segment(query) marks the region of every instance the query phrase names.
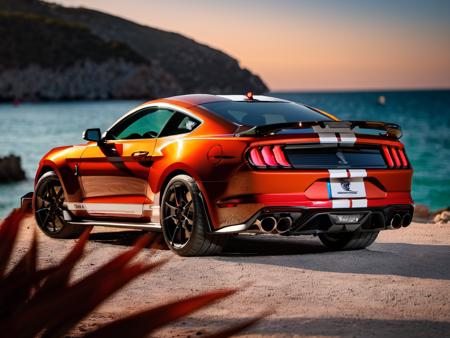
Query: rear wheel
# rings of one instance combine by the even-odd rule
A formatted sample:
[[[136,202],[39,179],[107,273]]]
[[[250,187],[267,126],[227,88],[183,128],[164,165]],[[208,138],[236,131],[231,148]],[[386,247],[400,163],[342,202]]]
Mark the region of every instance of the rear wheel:
[[[354,250],[363,249],[371,245],[376,239],[379,233],[378,230],[374,232],[359,232],[341,233],[319,234],[319,237],[322,243],[328,248],[332,250]]]
[[[220,235],[213,235],[208,233],[208,222],[207,217],[200,194],[200,191],[194,179],[186,175],[178,175],[171,179],[166,187],[161,200],[161,223],[165,240],[170,249],[182,256],[194,256],[211,255],[219,253],[227,241],[228,236]]]
[[[44,174],[37,183],[34,195],[34,211],[36,223],[43,232],[47,235],[54,238],[76,238],[80,236],[83,231],[83,228],[79,226],[68,224],[64,219],[63,213],[65,209],[64,204],[64,191],[58,177],[55,172],[51,171]]]

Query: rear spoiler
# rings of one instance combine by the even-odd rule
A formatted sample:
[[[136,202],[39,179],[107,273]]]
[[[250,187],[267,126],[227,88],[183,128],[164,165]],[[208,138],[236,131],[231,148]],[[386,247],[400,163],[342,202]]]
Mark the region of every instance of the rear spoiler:
[[[273,135],[282,130],[289,129],[312,129],[316,132],[324,133],[353,132],[354,128],[378,130],[386,133],[379,135],[400,139],[402,136],[401,128],[398,124],[374,121],[311,121],[309,122],[295,122],[281,123],[258,126],[254,126],[247,130],[241,131],[235,134],[237,137],[252,136],[258,136]]]

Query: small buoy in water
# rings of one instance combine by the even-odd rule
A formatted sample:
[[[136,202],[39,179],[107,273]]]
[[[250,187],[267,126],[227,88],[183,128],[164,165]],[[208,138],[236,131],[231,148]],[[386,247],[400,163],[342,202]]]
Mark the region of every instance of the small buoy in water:
[[[378,97],[378,104],[384,106],[386,104],[386,100],[385,96],[381,95]]]
[[[19,106],[21,103],[22,102],[18,99],[14,99],[13,101],[13,105],[15,106]]]

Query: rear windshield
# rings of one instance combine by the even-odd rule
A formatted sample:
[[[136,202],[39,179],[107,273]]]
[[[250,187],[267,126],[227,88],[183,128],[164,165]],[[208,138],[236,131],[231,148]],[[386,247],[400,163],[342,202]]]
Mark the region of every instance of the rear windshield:
[[[320,121],[330,121],[331,119],[324,115],[304,106],[289,102],[265,102],[251,101],[247,102],[239,101],[221,101],[202,104],[201,107],[205,108],[212,112],[217,114],[231,121],[241,125],[252,126],[259,126],[271,124],[291,122]]]

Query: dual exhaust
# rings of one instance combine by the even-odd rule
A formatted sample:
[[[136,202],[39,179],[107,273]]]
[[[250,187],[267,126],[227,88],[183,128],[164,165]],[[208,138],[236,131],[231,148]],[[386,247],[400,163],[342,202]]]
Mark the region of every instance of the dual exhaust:
[[[292,227],[293,221],[291,217],[281,217],[278,219],[272,216],[268,216],[261,219],[257,224],[260,230],[266,233],[278,233],[280,234],[288,232]]]
[[[256,222],[257,225],[260,231],[267,233],[275,233],[282,234],[287,232],[291,230],[293,224],[293,220],[290,216],[285,216],[278,218],[271,216],[267,216]],[[412,220],[412,217],[410,213],[403,214],[403,216],[399,214],[395,214],[390,220],[388,228],[393,229],[398,229],[402,227],[406,227],[410,225]]]
[[[394,229],[398,229],[402,227],[402,226],[405,227],[409,226],[412,220],[411,214],[407,213],[402,216],[399,214],[395,214],[392,218],[389,224],[389,227]]]

